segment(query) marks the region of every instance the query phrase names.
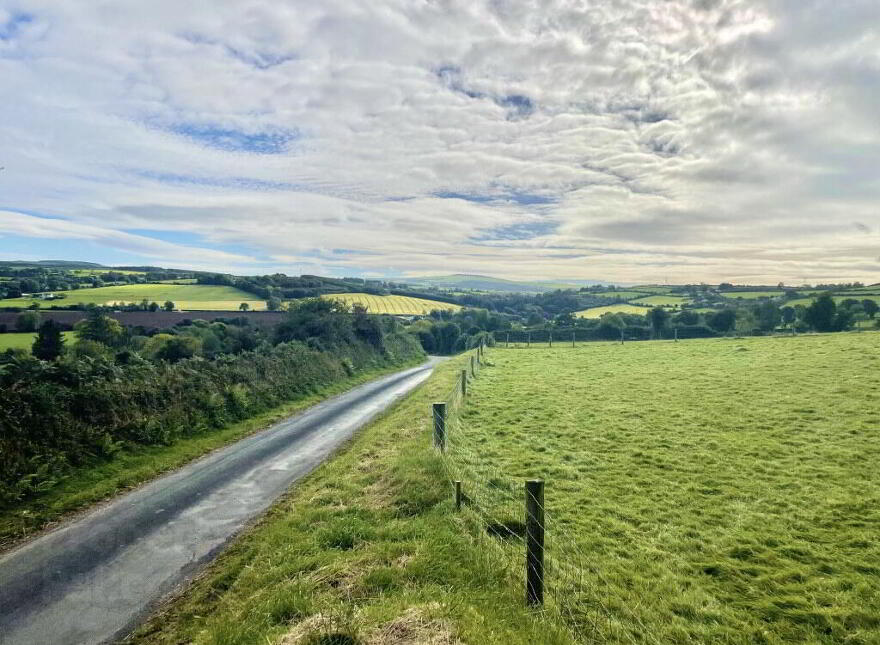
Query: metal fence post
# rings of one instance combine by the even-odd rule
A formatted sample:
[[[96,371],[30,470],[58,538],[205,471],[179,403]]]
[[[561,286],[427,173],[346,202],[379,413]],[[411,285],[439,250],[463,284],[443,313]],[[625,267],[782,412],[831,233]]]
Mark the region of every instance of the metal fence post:
[[[441,452],[445,452],[446,446],[446,402],[435,402],[433,406],[434,432],[434,446],[440,449]]]
[[[544,480],[528,480],[525,485],[526,537],[526,602],[528,606],[543,606],[544,597]]]

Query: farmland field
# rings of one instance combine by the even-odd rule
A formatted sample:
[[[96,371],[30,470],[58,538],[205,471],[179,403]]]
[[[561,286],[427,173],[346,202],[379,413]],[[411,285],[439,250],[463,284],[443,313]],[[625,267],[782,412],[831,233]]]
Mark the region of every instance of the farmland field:
[[[638,304],[653,307],[661,306],[666,307],[674,307],[681,306],[690,300],[687,298],[670,295],[655,295],[637,299],[632,301],[634,304]]]
[[[625,300],[645,297],[647,294],[646,292],[632,291],[610,291],[608,292],[601,292],[590,294],[598,297],[609,298],[620,298]]]
[[[572,315],[582,318],[598,318],[607,313],[617,313],[641,315],[646,315],[649,311],[649,307],[640,307],[628,304],[617,304],[591,308],[576,312]]]
[[[750,299],[771,298],[780,296],[784,293],[781,291],[729,291],[725,292],[721,292],[721,295],[726,298],[733,299]]]
[[[395,295],[377,295],[362,293],[344,293],[340,294],[328,294],[321,297],[341,301],[350,306],[356,303],[360,303],[367,307],[369,313],[382,314],[415,315],[427,314],[434,310],[454,311],[460,309],[459,305],[425,299]]]
[[[669,293],[673,288],[669,286],[657,285],[638,285],[631,288],[634,290],[641,292],[659,294],[664,294]]]
[[[598,318],[607,313],[617,313],[641,315],[646,315],[649,311],[649,307],[640,307],[628,304],[616,304],[606,306],[590,308],[582,311],[575,312],[574,316],[582,318]]]
[[[66,295],[64,299],[43,301],[26,298],[0,300],[0,305],[7,307],[27,307],[35,301],[43,307],[55,305],[88,304],[109,305],[117,303],[139,303],[144,299],[161,304],[168,300],[173,301],[179,310],[237,310],[242,302],[247,302],[251,310],[265,310],[266,303],[254,295],[229,286],[158,284],[133,284],[129,285],[81,289],[57,293]]]
[[[0,334],[0,352],[10,349],[25,349],[30,351],[37,334],[29,332],[12,332]],[[72,343],[76,341],[75,332],[62,332],[68,346]]]
[[[586,643],[835,643],[880,643],[880,470],[876,467],[880,456],[880,332],[769,338],[695,340],[683,342],[593,343],[574,348],[489,350],[491,364],[472,384],[448,453],[470,496],[482,480],[496,500],[508,489],[514,502],[520,499],[523,479],[546,479],[548,574],[551,603],[563,602],[587,634]],[[514,519],[521,506],[500,503],[487,512]],[[510,557],[519,564],[522,551],[511,548]]]
[[[847,299],[855,299],[861,301],[861,300],[870,299],[880,304],[880,296],[874,295],[870,295],[863,293],[846,293],[848,294],[836,295],[833,296],[834,301],[838,304]],[[786,302],[785,305],[794,307],[798,305],[809,306],[816,298],[801,298]]]

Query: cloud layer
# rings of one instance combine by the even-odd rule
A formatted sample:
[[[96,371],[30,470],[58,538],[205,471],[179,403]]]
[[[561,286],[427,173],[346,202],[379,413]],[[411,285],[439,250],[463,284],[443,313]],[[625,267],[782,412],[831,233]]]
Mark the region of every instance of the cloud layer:
[[[880,5],[874,0],[592,0],[250,1],[172,2],[0,0],[0,167],[0,257],[6,241],[29,238],[35,259],[49,252],[44,240],[70,239],[70,258],[84,239],[94,260],[94,246],[131,255],[131,262],[252,272],[412,275],[457,271],[520,278],[588,278],[621,281],[878,281],[880,228]]]

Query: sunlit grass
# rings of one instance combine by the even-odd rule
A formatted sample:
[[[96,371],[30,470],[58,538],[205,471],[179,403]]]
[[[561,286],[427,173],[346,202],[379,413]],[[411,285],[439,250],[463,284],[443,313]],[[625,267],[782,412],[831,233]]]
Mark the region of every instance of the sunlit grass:
[[[790,337],[616,344],[608,343],[491,351],[493,364],[473,385],[462,419],[461,446],[480,456],[481,467],[500,470],[514,482],[536,477],[547,481],[548,549],[587,570],[580,594],[583,624],[597,643],[880,643],[880,434],[880,333],[794,336]]]

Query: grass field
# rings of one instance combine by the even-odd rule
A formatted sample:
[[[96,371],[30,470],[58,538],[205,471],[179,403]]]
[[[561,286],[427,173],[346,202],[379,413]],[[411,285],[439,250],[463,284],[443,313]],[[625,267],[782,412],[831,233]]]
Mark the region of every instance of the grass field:
[[[783,291],[739,291],[731,292],[720,292],[723,297],[733,299],[744,299],[748,300],[752,299],[769,298],[777,297],[782,295]]]
[[[647,307],[640,307],[628,304],[616,304],[606,306],[590,308],[582,311],[575,312],[573,316],[584,318],[599,318],[606,313],[619,313],[639,315],[645,315],[651,310]]]
[[[35,302],[46,308],[53,305],[88,304],[110,305],[117,303],[139,303],[144,299],[161,304],[168,300],[173,301],[179,310],[237,310],[242,302],[247,302],[251,310],[263,310],[266,306],[265,301],[257,299],[254,295],[228,286],[159,284],[134,284],[129,285],[82,289],[57,293],[66,295],[65,299],[44,301],[25,298],[0,300],[0,305],[7,307],[26,307]]]
[[[838,304],[847,299],[855,299],[861,301],[861,300],[870,299],[880,304],[880,296],[870,295],[863,293],[850,293],[842,295],[834,295],[833,297],[834,301]],[[808,306],[814,302],[815,298],[810,297],[806,298],[795,299],[784,303],[785,306],[791,306],[793,307],[799,305]]]
[[[626,300],[645,297],[647,294],[646,292],[632,291],[616,291],[614,292],[601,292],[590,294],[598,297],[611,298],[620,298]]]
[[[25,349],[30,351],[37,334],[28,332],[13,332],[0,334],[0,352],[10,349]],[[68,346],[76,340],[75,332],[70,331],[68,332],[62,332]]]
[[[363,293],[345,293],[341,294],[329,294],[321,297],[345,302],[348,306],[359,303],[367,307],[369,313],[382,314],[415,315],[427,314],[434,310],[454,311],[462,308],[458,305],[425,299],[395,295],[375,295]]]
[[[683,297],[668,295],[655,295],[637,299],[632,301],[633,304],[637,304],[652,307],[662,306],[663,307],[679,307],[689,301],[689,299]]]
[[[673,287],[669,286],[657,285],[639,285],[632,287],[633,290],[646,293],[661,294],[665,294],[670,293]]]
[[[682,342],[594,343],[572,348],[490,350],[492,363],[472,385],[450,453],[452,461],[466,465],[465,491],[486,479],[490,490],[520,490],[523,479],[546,479],[548,557],[584,571],[582,579],[556,591],[592,643],[832,644],[880,643],[880,439],[880,332],[769,338],[699,340]],[[547,584],[561,584],[562,574],[551,569]]]

